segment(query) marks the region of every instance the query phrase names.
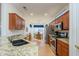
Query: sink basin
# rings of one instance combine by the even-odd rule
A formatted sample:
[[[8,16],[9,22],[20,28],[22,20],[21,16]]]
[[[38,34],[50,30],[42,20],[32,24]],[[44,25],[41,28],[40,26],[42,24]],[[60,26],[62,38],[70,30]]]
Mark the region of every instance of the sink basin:
[[[15,40],[11,42],[13,46],[19,46],[24,45],[30,43],[21,39],[18,40]]]

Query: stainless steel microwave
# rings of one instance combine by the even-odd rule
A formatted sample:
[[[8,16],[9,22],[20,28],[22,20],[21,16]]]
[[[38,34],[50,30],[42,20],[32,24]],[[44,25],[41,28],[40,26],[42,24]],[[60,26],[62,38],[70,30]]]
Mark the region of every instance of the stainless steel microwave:
[[[59,30],[63,30],[63,22],[57,24],[55,24],[55,28],[54,29],[55,31]]]
[[[55,29],[54,27],[55,32],[57,30],[62,30],[61,25],[62,27],[61,23],[57,23],[59,24],[55,24]]]

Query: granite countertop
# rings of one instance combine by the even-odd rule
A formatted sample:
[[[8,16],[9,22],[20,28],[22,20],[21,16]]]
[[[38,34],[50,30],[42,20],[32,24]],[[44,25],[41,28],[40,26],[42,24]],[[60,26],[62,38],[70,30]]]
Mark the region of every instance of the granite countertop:
[[[37,46],[33,44],[29,44],[20,46],[12,46],[10,43],[2,46],[0,46],[0,56],[37,56],[38,54],[38,47]]]
[[[51,39],[55,38],[55,36],[50,34],[49,35]]]
[[[30,44],[26,44],[21,46],[13,46],[8,40],[8,43],[0,45],[0,56],[37,56],[38,54],[38,46],[35,44],[31,42],[28,43]],[[0,38],[0,39],[5,40],[1,38]]]
[[[59,40],[65,43],[69,44],[69,39],[67,38],[56,38]]]

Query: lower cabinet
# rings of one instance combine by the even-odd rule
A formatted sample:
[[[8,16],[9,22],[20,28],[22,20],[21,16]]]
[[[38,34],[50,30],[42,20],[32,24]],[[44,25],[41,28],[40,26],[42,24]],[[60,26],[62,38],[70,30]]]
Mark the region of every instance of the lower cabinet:
[[[69,54],[69,45],[59,40],[57,40],[57,56],[68,56]]]
[[[62,55],[61,52],[62,52],[60,46],[61,48],[61,45],[57,45],[57,55],[61,56]]]

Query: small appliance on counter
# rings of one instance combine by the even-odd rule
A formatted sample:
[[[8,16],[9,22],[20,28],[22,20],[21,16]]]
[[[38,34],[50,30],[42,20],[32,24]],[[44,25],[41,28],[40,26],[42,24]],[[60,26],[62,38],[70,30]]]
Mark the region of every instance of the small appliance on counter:
[[[63,31],[56,31],[55,34],[57,37],[58,38],[69,38],[69,32]]]

